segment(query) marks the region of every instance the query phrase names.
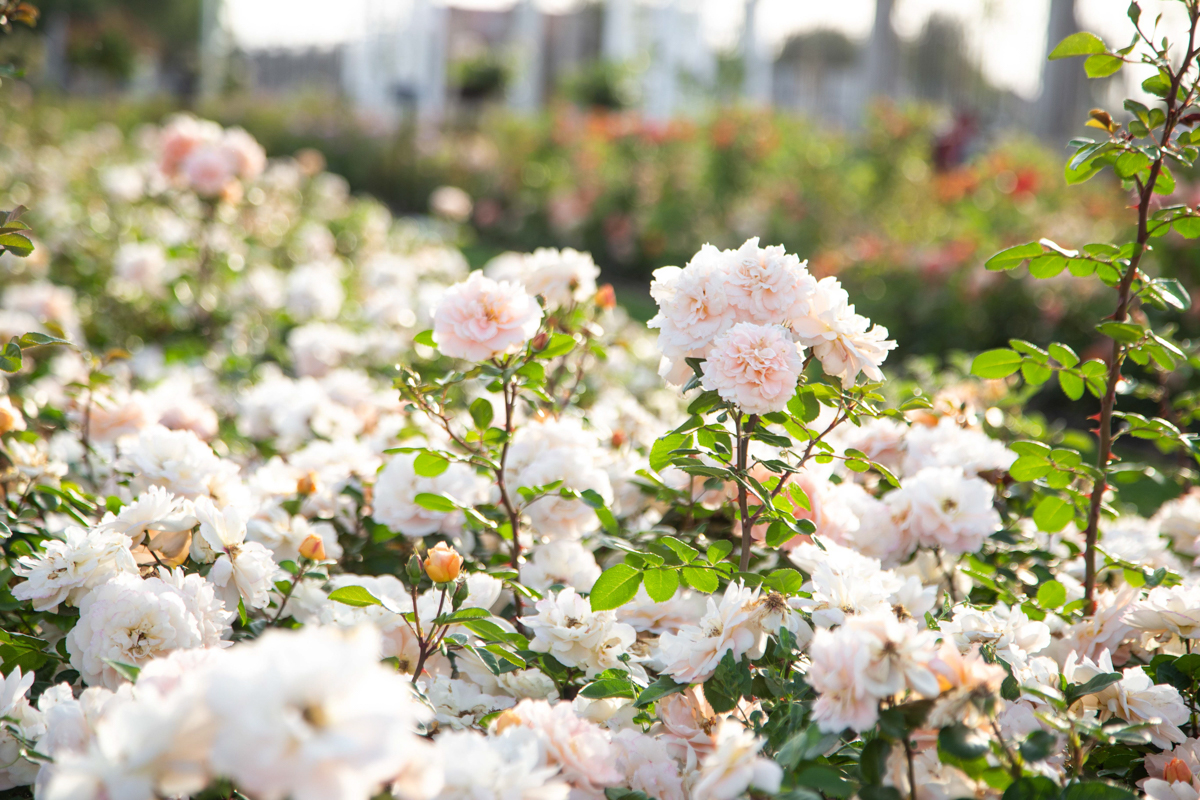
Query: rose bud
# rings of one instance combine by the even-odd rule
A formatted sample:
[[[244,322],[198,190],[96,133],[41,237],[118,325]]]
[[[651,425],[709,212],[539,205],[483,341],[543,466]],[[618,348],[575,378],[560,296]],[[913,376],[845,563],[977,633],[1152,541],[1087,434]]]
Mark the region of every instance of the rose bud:
[[[313,494],[317,491],[318,474],[314,471],[310,470],[306,475],[297,480],[297,494],[303,495],[307,496]]]
[[[1178,758],[1173,758],[1165,766],[1163,772],[1163,779],[1169,783],[1174,783],[1179,782],[1190,783],[1192,779],[1192,774],[1186,762]]]
[[[320,561],[325,560],[326,555],[322,537],[315,534],[309,534],[302,542],[299,546],[299,555],[304,558],[315,561]]]
[[[531,341],[533,352],[540,352],[546,348],[550,339],[549,334],[545,332],[539,332]]]
[[[598,289],[595,297],[595,301],[598,306],[603,309],[611,309],[616,307],[616,301],[615,290],[611,284],[605,284]]]
[[[26,429],[24,418],[8,396],[4,395],[0,395],[0,435],[12,431],[22,431]]]
[[[426,573],[434,583],[447,583],[456,580],[460,574],[464,558],[452,548],[443,542],[428,551],[424,564]]]

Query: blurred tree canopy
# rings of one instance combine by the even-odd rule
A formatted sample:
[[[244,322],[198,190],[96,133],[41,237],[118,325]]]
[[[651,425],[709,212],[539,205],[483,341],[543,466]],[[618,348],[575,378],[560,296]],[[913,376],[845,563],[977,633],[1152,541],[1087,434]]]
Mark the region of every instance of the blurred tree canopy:
[[[46,59],[56,57],[56,49],[70,66],[94,70],[115,81],[125,81],[133,77],[139,54],[150,54],[160,72],[170,76],[185,93],[189,93],[197,73],[202,0],[36,0],[43,16],[38,33],[42,38],[62,40],[48,43]]]

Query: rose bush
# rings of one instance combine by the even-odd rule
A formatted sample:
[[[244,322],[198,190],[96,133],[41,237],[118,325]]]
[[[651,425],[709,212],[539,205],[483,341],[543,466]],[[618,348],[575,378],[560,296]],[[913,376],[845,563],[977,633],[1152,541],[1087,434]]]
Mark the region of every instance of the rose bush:
[[[989,267],[1092,276],[1117,295],[1117,312],[1097,327],[1112,347],[1108,362],[1021,340],[977,356],[968,375],[919,383],[886,379],[894,340],[833,277],[815,278],[799,255],[750,239],[735,249],[701,245],[684,265],[656,271],[650,326],[629,322],[588,254],[567,250],[504,255],[474,273],[436,226],[396,220],[320,170],[313,156],[267,162],[246,134],[185,116],[141,133],[131,148],[104,128],[66,142],[31,178],[34,230],[12,226],[0,300],[3,589],[0,593],[0,791],[55,800],[146,800],[157,797],[697,800],[845,798],[1186,798],[1200,797],[1199,632],[1200,493],[1190,487],[1196,440],[1180,426],[1193,401],[1168,387],[1193,350],[1159,322],[1191,302],[1179,285],[1151,274],[1154,240],[1200,234],[1196,207],[1154,203],[1154,190],[1195,157],[1196,39],[1174,61],[1131,13],[1140,38],[1119,52],[1087,33],[1067,38],[1055,56],[1086,55],[1089,74],[1108,74],[1134,58],[1156,67],[1157,109],[1130,100],[1128,123],[1092,112],[1107,140],[1080,143],[1066,174],[1075,182],[1111,166],[1137,200],[1133,242],[1069,249],[1046,240],[1001,251]],[[1053,377],[1066,400],[1097,404],[1097,445],[1023,407]],[[1124,479],[1157,475],[1169,499],[1144,518],[1130,505]]]

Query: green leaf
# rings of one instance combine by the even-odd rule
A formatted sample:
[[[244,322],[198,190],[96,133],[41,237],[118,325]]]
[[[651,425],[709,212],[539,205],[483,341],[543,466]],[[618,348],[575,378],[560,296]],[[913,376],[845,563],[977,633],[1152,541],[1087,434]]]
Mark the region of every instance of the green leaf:
[[[1089,56],[1085,62],[1085,71],[1089,78],[1097,79],[1111,76],[1122,68],[1124,61],[1120,57],[1102,53]]]
[[[637,790],[621,787],[609,787],[604,789],[605,800],[654,800],[644,792]]]
[[[1172,223],[1172,229],[1184,238],[1191,239],[1200,237],[1200,215],[1187,215],[1175,219]]]
[[[70,345],[70,341],[38,332],[27,332],[20,337],[18,342],[21,347],[27,348],[35,346],[54,345]]]
[[[1058,377],[1060,387],[1065,395],[1072,400],[1078,400],[1083,396],[1084,390],[1084,381],[1077,373],[1066,370],[1059,370]]]
[[[689,684],[678,684],[669,676],[663,675],[639,693],[634,705],[637,708],[644,708],[661,698],[687,689]]]
[[[659,541],[673,551],[683,564],[688,564],[695,560],[699,555],[699,551],[680,540],[671,536],[664,536]]]
[[[719,580],[714,570],[690,566],[681,569],[683,580],[690,586],[698,591],[708,594],[715,592],[719,586]]]
[[[1000,348],[983,352],[976,356],[972,362],[970,372],[979,377],[987,379],[997,379],[1004,378],[1016,372],[1025,358],[1022,355],[1008,348]]]
[[[1062,530],[1074,517],[1075,509],[1073,504],[1056,495],[1048,495],[1039,502],[1033,513],[1033,519],[1039,530],[1049,533],[1055,533]]]
[[[427,510],[446,513],[452,512],[456,510],[456,506],[453,501],[442,495],[422,492],[417,494],[414,498],[414,502],[419,506]]]
[[[480,397],[473,401],[469,407],[469,413],[477,428],[481,430],[488,428],[494,417],[494,411],[491,403],[485,398]]]
[[[23,258],[31,254],[33,250],[33,246],[30,240],[21,234],[13,233],[0,234],[0,246],[12,253],[15,256]]]
[[[449,461],[441,455],[430,451],[425,451],[417,454],[413,466],[414,471],[418,476],[427,477],[435,477],[445,473],[449,466]]]
[[[1084,684],[1068,687],[1065,694],[1068,707],[1082,697],[1102,691],[1109,686],[1122,680],[1123,676],[1119,673],[1103,673],[1095,676]]]
[[[1133,323],[1109,321],[1096,325],[1096,330],[1102,334],[1120,343],[1128,344],[1136,342],[1143,338],[1145,331],[1141,326]]]
[[[1037,600],[1039,605],[1044,609],[1055,609],[1060,607],[1065,603],[1067,595],[1065,587],[1056,580],[1051,580],[1039,585],[1037,592]]]
[[[5,345],[5,347],[0,352],[0,371],[14,373],[20,370],[22,366],[22,350],[15,339]]]
[[[1179,310],[1187,310],[1191,305],[1191,295],[1179,280],[1161,278],[1156,280],[1152,283],[1165,301]]]
[[[617,678],[609,678],[595,681],[579,690],[579,695],[590,699],[599,699],[615,697],[635,698],[635,688],[628,678],[623,679]]]
[[[535,353],[538,358],[548,359],[564,355],[572,351],[576,345],[574,337],[568,334],[560,333],[555,333],[551,337],[546,347],[542,350]]]
[[[801,387],[787,404],[788,411],[803,423],[807,423],[816,419],[820,413],[820,404],[813,390],[809,387]]]
[[[490,612],[485,609],[479,608],[463,608],[463,609],[440,615],[433,620],[433,624],[440,626],[466,622],[469,621],[486,619],[491,616]]]
[[[347,585],[333,590],[329,595],[330,600],[354,607],[364,607],[376,605],[383,605],[381,601],[370,593],[366,588],[356,585]]]
[[[1087,781],[1085,782],[1071,784],[1062,791],[1061,800],[1136,800],[1137,795],[1123,787],[1105,782],[1099,781]]]
[[[989,258],[985,263],[985,267],[990,270],[1006,270],[1014,268],[1027,259],[1043,255],[1043,246],[1037,242],[1031,242],[1002,250]]]
[[[1048,348],[1048,354],[1063,366],[1068,368],[1076,366],[1079,362],[1079,358],[1072,348],[1064,344],[1058,343],[1051,343]]]
[[[1094,34],[1081,31],[1068,36],[1059,43],[1049,55],[1049,60],[1056,60],[1064,58],[1088,55],[1102,54],[1106,52],[1106,47],[1103,41]]]
[[[726,540],[719,540],[710,545],[706,552],[706,558],[710,564],[715,564],[724,560],[733,549],[733,544]]]
[[[436,343],[434,339],[432,330],[426,330],[417,334],[413,339],[414,343],[424,345],[433,348],[437,347]]]
[[[735,660],[732,650],[727,650],[721,659],[714,673],[704,684],[704,695],[716,713],[726,713],[734,709],[742,697],[750,697],[752,690],[752,677],[746,662]]]
[[[671,463],[671,451],[681,448],[688,438],[685,434],[669,434],[657,440],[652,446],[649,456],[649,462],[651,469],[659,472]]]
[[[1058,737],[1046,730],[1038,729],[1033,731],[1019,747],[1021,756],[1028,761],[1038,761],[1043,760],[1053,754],[1058,747]]]
[[[860,756],[859,767],[864,784],[875,785],[880,784],[887,774],[887,761],[893,744],[884,738],[876,738],[865,745]]]
[[[972,761],[982,756],[990,750],[987,740],[974,729],[961,724],[957,724],[940,729],[938,737],[938,745],[939,749],[958,759],[965,761]]]
[[[799,572],[790,568],[783,568],[772,571],[764,582],[767,586],[783,594],[794,594],[800,591],[804,581]]]
[[[1060,788],[1049,778],[1042,776],[1023,777],[1013,782],[1003,794],[1002,800],[1059,800]]]
[[[673,597],[679,585],[679,576],[676,570],[672,568],[657,568],[645,570],[643,581],[648,595],[656,602],[666,602]]]
[[[592,587],[589,597],[590,604],[593,611],[599,611],[615,609],[633,599],[643,579],[643,573],[623,563],[612,566],[603,572]]]
[[[136,683],[140,674],[140,667],[115,660],[104,659],[105,663],[116,671],[124,678],[132,683]]]

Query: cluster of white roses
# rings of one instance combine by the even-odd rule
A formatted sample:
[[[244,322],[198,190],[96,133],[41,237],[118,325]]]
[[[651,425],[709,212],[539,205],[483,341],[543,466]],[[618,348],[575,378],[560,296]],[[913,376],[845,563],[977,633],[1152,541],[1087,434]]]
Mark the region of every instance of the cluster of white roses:
[[[1130,586],[1123,569],[1106,570],[1095,615],[1079,620],[1050,611],[1041,619],[1018,603],[969,604],[972,579],[955,566],[1003,528],[997,486],[1017,455],[984,432],[995,387],[966,384],[939,391],[930,410],[832,428],[826,439],[836,455],[855,449],[900,478],[897,489],[838,460],[807,463],[789,479],[807,499],[792,509],[816,531],[767,549],[767,524],[751,529],[766,570],[796,566],[804,586],[786,595],[738,578],[711,595],[686,587],[658,603],[644,589],[616,609],[593,611],[588,595],[605,568],[621,561],[601,509],[635,542],[668,533],[681,506],[698,519],[727,515],[738,486],[649,465],[654,441],[688,417],[678,392],[665,390],[655,368],[682,384],[699,358],[702,384],[751,415],[784,408],[810,356],[843,385],[881,379],[887,332],[856,313],[835,278],[817,279],[780,247],[703,248],[688,266],[655,273],[658,341],[610,308],[590,319],[587,335],[607,348],[579,374],[589,400],[546,411],[465,380],[444,428],[401,401],[389,383],[394,365],[458,357],[499,370],[581,307],[609,308],[591,256],[570,250],[504,255],[473,273],[461,253],[371,204],[350,201],[343,184],[304,158],[260,164],[241,134],[184,117],[145,135],[135,155],[100,130],[63,149],[60,171],[21,173],[37,191],[39,248],[27,262],[1,257],[0,333],[63,332],[81,348],[29,351],[22,374],[0,379],[0,486],[12,502],[82,485],[101,499],[94,511],[41,504],[35,537],[12,540],[10,592],[45,648],[38,676],[12,667],[0,688],[0,789],[26,785],[49,800],[135,800],[192,794],[227,780],[248,797],[366,799],[384,791],[403,800],[602,800],[606,789],[638,791],[658,800],[727,800],[780,790],[784,770],[764,752],[764,699],[740,698],[732,710],[716,712],[703,688],[724,662],[751,663],[789,643],[796,673],[816,694],[810,716],[823,731],[870,731],[884,707],[915,698],[933,700],[928,727],[961,723],[993,735],[980,700],[993,701],[1000,735],[1013,747],[1045,723],[1045,693],[1118,669],[1122,678],[1078,703],[1087,719],[1144,723],[1158,752],[1147,757],[1145,791],[1156,800],[1196,800],[1200,792],[1200,741],[1184,736],[1188,709],[1174,687],[1155,684],[1141,665],[1200,636],[1200,490],[1168,503],[1150,520],[1128,514],[1104,525],[1100,546],[1121,563],[1182,574],[1180,585]],[[512,411],[503,477],[521,524],[514,572],[509,541],[470,522],[475,507],[500,503],[495,478],[465,458],[429,471],[413,449],[458,453],[453,432],[497,426]],[[206,351],[193,358],[160,346],[149,322],[125,358],[98,369],[80,351],[103,306],[183,328],[224,316]],[[894,748],[883,783],[924,800],[999,796],[987,783],[939,760],[933,736],[917,736],[912,765]],[[417,592],[397,576],[416,547],[445,557],[447,541],[467,555],[453,607],[468,614],[441,631],[452,647],[426,652],[421,637],[449,603],[437,587]],[[1081,535],[1071,526],[1057,534],[1016,530],[1051,555],[1067,604],[1082,597]],[[638,687],[669,677],[680,689],[641,709],[624,693],[591,700],[577,686],[622,672]],[[86,297],[51,281],[57,268],[105,253],[91,268],[107,296]],[[779,450],[754,441],[749,472],[764,484]],[[519,639],[526,665],[496,662],[495,641]],[[998,686],[1009,673],[1025,691],[1001,701]],[[1038,767],[1058,779],[1065,764],[1059,752]],[[833,420],[827,407],[810,427],[823,431]],[[205,259],[221,265],[198,281]],[[515,603],[514,582],[531,594]]]
[[[896,342],[886,340],[888,330],[857,314],[837,279],[830,277],[817,281],[798,258],[777,245],[761,249],[755,237],[736,250],[721,250],[706,244],[686,266],[656,269],[650,291],[660,310],[648,325],[659,330],[658,346],[664,356],[660,372],[670,383],[684,384],[692,373],[687,358],[705,359],[703,384],[752,415],[785,408],[805,362],[800,347],[810,348],[825,370],[848,387],[854,385],[860,372],[877,381],[884,379],[879,367]]]

